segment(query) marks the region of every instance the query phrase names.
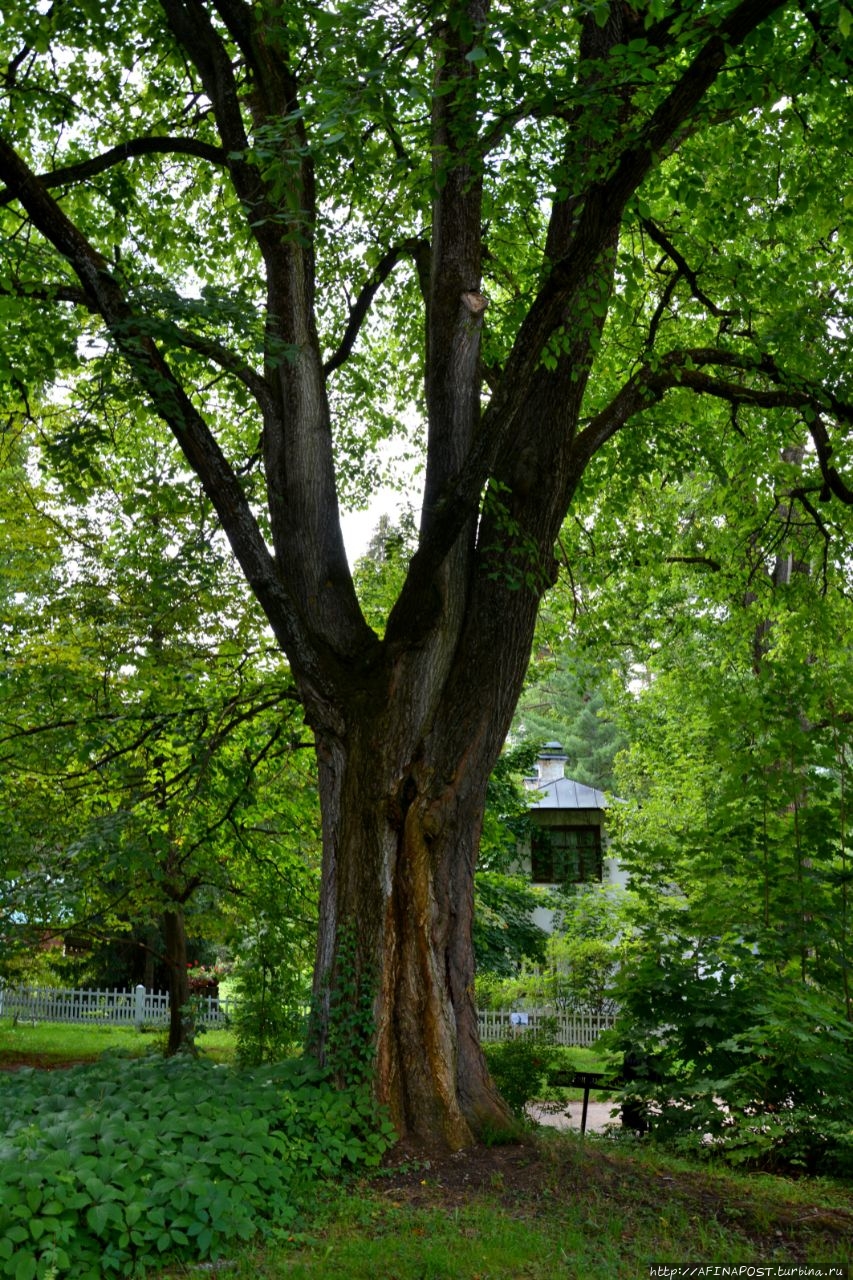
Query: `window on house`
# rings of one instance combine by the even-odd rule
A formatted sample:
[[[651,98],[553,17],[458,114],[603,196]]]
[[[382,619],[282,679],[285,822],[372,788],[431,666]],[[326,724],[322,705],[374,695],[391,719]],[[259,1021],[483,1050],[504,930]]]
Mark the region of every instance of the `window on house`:
[[[534,883],[575,883],[602,880],[601,834],[599,826],[544,827],[533,834],[531,855],[532,879]]]

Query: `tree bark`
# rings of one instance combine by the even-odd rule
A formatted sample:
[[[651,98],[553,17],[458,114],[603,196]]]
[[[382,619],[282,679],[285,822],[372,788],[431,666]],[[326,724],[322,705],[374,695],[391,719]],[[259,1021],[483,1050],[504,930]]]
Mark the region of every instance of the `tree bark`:
[[[345,1077],[357,1076],[362,1063],[372,1077],[377,1100],[387,1107],[398,1132],[456,1150],[489,1130],[510,1128],[512,1119],[489,1078],[477,1032],[472,944],[473,876],[490,760],[457,760],[435,740],[418,731],[387,736],[387,717],[376,717],[369,727],[358,723],[345,744],[318,736],[325,853],[315,984],[314,1051]]]
[[[173,1056],[179,1052],[195,1054],[193,1018],[186,1012],[190,996],[187,963],[187,944],[184,913],[179,905],[163,912],[163,926],[165,949],[165,962],[168,970],[170,1013],[169,1035],[167,1045],[167,1056]]]

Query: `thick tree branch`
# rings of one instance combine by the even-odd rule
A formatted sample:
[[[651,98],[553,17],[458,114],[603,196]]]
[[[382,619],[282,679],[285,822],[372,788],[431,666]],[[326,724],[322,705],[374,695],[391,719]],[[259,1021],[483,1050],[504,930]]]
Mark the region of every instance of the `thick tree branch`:
[[[225,147],[232,184],[243,206],[246,232],[254,239],[264,260],[266,288],[265,375],[274,409],[266,414],[262,439],[269,516],[276,561],[296,611],[287,627],[303,633],[296,647],[285,645],[295,669],[315,686],[324,652],[327,680],[340,657],[347,668],[357,653],[361,658],[376,642],[359,609],[340,527],[332,434],[315,313],[316,267],[314,249],[316,210],[314,158],[289,65],[291,31],[284,21],[264,21],[261,12],[235,0],[220,0],[219,13],[239,44],[249,74],[238,84],[231,45],[203,0],[159,0],[173,34],[202,79]]]
[[[570,125],[576,120],[582,108],[581,104],[587,93],[586,87],[573,85],[571,90],[562,98],[556,101],[549,99],[545,104],[532,98],[517,105],[512,111],[501,114],[483,135],[483,154],[490,152],[500,145],[512,130],[526,119],[559,119]],[[646,29],[638,10],[625,5],[620,6],[620,17],[626,28],[624,43],[633,35],[643,39],[648,50],[654,50],[657,56],[649,59],[644,69],[647,74],[658,71],[673,42],[672,28],[686,11],[684,5],[674,4],[667,15]],[[625,84],[625,69],[620,67],[618,79],[620,85]],[[572,103],[572,95],[577,89],[580,102]]]
[[[211,362],[243,383],[250,392],[265,415],[274,412],[274,403],[270,388],[264,377],[234,352],[216,340],[193,332],[170,321],[157,319],[152,322],[152,329],[178,345],[203,355]]]
[[[456,473],[463,462],[476,429],[479,413],[479,354],[484,308],[468,306],[466,300],[479,291],[481,283],[483,174],[478,141],[470,123],[477,116],[478,66],[467,58],[485,24],[488,7],[486,0],[453,0],[436,42],[438,56],[432,103],[431,141],[433,176],[431,273],[427,312],[426,393],[428,412],[428,443],[422,528],[431,524],[434,504],[448,478]]]
[[[437,61],[431,108],[431,142],[433,183],[430,273],[427,299],[425,381],[428,433],[420,549],[413,559],[402,592],[387,622],[386,641],[405,644],[411,635],[441,626],[445,659],[450,657],[465,616],[475,541],[476,501],[463,511],[453,537],[443,541],[440,556],[422,551],[433,542],[432,526],[440,511],[444,490],[465,467],[480,419],[481,337],[487,300],[481,292],[483,171],[479,137],[471,122],[478,117],[478,73],[476,63],[468,58],[486,22],[489,0],[454,0],[436,36]]]
[[[425,584],[446,555],[478,501],[499,449],[513,437],[518,422],[523,421],[529,389],[547,343],[560,322],[564,307],[594,270],[601,251],[622,217],[627,200],[638,189],[674,137],[683,128],[725,66],[727,54],[784,5],[786,0],[742,0],[692,59],[670,91],[645,124],[625,146],[608,176],[588,187],[568,252],[553,267],[520,327],[499,386],[493,394],[463,466],[451,477],[434,509],[430,528],[411,564],[404,597]],[[649,390],[630,384],[620,393],[621,403],[600,415],[596,430],[604,429],[604,418],[611,416],[616,423],[633,399],[632,413],[649,401]],[[583,453],[572,450],[579,462]],[[584,436],[589,443],[595,432]]]
[[[205,91],[212,104],[218,127],[233,171],[233,154],[245,151],[248,144],[232,61],[204,6],[196,0],[160,0],[161,8],[178,43],[198,70]]]
[[[279,205],[270,193],[270,182],[252,160],[250,143],[244,121],[242,100],[230,52],[201,0],[160,0],[161,8],[178,43],[197,70],[212,106],[235,191],[251,213],[246,222],[268,264],[288,233],[281,221]],[[280,48],[269,49],[250,9],[236,0],[222,0],[217,9],[253,73],[253,91],[247,104],[252,112],[256,131],[271,125],[282,132],[283,143],[288,138],[298,144],[287,158],[290,162],[298,157],[302,186],[308,190],[312,182],[310,157],[299,152],[299,144],[304,142],[302,121],[284,122],[297,106],[296,89]],[[310,201],[299,201],[303,216],[310,213]],[[280,169],[271,177],[273,185],[282,179]]]
[[[598,413],[578,435],[572,450],[578,466],[583,467],[595,453],[635,415],[657,402],[670,390],[682,388],[723,400],[733,406],[746,405],[767,409],[789,408],[800,412],[812,437],[826,489],[848,505],[853,504],[853,492],[830,463],[832,448],[823,416],[828,409],[839,421],[853,425],[853,404],[841,400],[824,386],[789,376],[766,354],[754,356],[718,348],[695,348],[674,351],[636,372],[605,408]],[[732,370],[748,377],[750,381],[735,381],[705,372],[708,367]]]
[[[93,313],[98,311],[92,300],[81,287],[77,287],[65,282],[22,282],[17,283],[15,288],[11,289],[0,286],[0,296],[12,297],[50,303],[63,302],[84,308]]]
[[[251,6],[240,0],[214,0],[214,7],[246,60],[250,62],[252,55],[252,42],[253,22]]]
[[[261,110],[266,117],[297,109],[298,84],[290,68],[290,51],[281,46],[281,27],[277,28],[274,38],[270,41],[268,32],[263,23],[259,23],[251,5],[241,0],[214,0],[214,6],[238,47],[253,76],[258,91],[264,98]]]
[[[830,465],[832,450],[824,421],[820,414],[816,413],[807,420],[807,427],[814,443],[822,476],[824,480],[824,490],[821,496],[824,500],[832,493],[846,505],[853,505],[853,491],[841,478],[835,467]],[[853,420],[848,414],[848,423]]]
[[[222,167],[227,165],[225,150],[192,138],[168,137],[144,137],[126,141],[95,157],[56,169],[38,176],[44,188],[70,185],[86,180],[135,157],[150,155],[179,155],[200,158]],[[7,205],[16,198],[15,193],[8,188],[0,193],[0,207]]]
[[[308,642],[304,624],[283,587],[276,566],[243,491],[212,432],[172,372],[150,335],[150,319],[136,315],[109,271],[106,262],[70,220],[8,142],[0,136],[0,178],[15,194],[42,235],[66,258],[77,275],[91,306],[100,313],[116,344],[129,363],[141,387],[171,431],[213,505],[249,583],[263,607],[280,643],[296,657],[306,675],[317,672],[317,654]]]
[[[263,377],[237,354],[214,339],[194,332],[163,318],[154,318],[147,321],[152,336],[166,337],[174,344],[197,352],[244,384],[253,396],[262,412],[272,412],[273,406],[270,389]],[[50,303],[65,302],[84,308],[93,314],[99,314],[99,308],[83,288],[64,283],[43,283],[21,282],[15,290],[0,287],[0,295]],[[141,316],[138,322],[142,332],[146,323]]]
[[[266,205],[264,187],[258,167],[250,163],[250,145],[244,124],[239,91],[230,55],[203,4],[196,0],[160,0],[161,6],[175,38],[200,75],[204,90],[211,102],[233,184],[238,197],[252,210],[250,222],[259,244],[268,239],[274,210]]]
[[[687,555],[670,555],[663,558],[664,562],[670,564],[679,564],[694,565],[709,569],[714,572],[718,572],[722,571],[722,566],[720,562],[710,557],[698,555],[689,556]]]

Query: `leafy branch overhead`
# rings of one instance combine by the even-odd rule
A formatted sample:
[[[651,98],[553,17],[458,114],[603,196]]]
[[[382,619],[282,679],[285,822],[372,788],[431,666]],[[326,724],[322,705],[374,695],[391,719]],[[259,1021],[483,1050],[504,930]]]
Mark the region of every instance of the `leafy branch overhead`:
[[[268,459],[284,445],[282,367],[298,363],[289,355],[311,331],[311,289],[296,299],[289,332],[254,334],[251,355],[228,349],[227,330],[217,339],[151,313],[128,269],[125,245],[116,270],[95,238],[67,216],[50,191],[92,187],[92,179],[145,157],[166,156],[173,163],[160,177],[207,192],[224,169],[272,291],[283,291],[273,310],[282,327],[292,289],[270,263],[284,247],[291,268],[308,279],[317,248],[327,253],[324,222],[331,222],[328,252],[362,234],[369,244],[385,227],[411,220],[412,170],[425,131],[422,113],[403,109],[392,127],[387,94],[396,76],[417,105],[419,79],[400,58],[425,57],[429,35],[403,16],[382,39],[374,24],[360,54],[319,54],[327,17],[315,17],[316,31],[298,31],[308,44],[295,67],[296,33],[269,24],[243,5],[222,5],[214,16],[201,4],[164,4],[163,15],[179,48],[190,52],[196,136],[162,131],[164,101],[156,98],[156,132],[129,137],[95,155],[53,164],[38,177],[6,138],[1,145],[6,204],[18,199],[32,222],[61,253],[80,281],[84,305],[100,314],[207,487],[244,564],[288,638],[301,629],[290,599],[284,599],[240,489],[233,485],[198,406],[188,402],[163,352],[193,349],[245,384],[263,416]],[[438,209],[452,208],[449,180],[459,196],[452,217],[482,199],[482,187],[492,176],[489,157],[509,146],[492,128],[454,118],[462,99],[498,109],[524,85],[525,106],[513,110],[512,127],[534,122],[545,132],[567,123],[546,239],[546,269],[504,358],[481,424],[462,441],[454,428],[453,465],[442,464],[433,502],[432,531],[416,560],[418,582],[443,558],[492,470],[507,469],[506,449],[518,450],[519,416],[530,390],[560,381],[561,367],[578,363],[559,344],[566,306],[584,306],[584,275],[610,242],[633,194],[698,125],[692,119],[712,87],[724,98],[733,94],[717,84],[730,55],[783,5],[751,0],[727,11],[648,18],[601,6],[573,49],[575,23],[556,27],[548,43],[527,33],[532,56],[528,70],[511,42],[520,24],[503,13],[459,12],[436,45],[447,82],[433,109],[448,118],[446,142],[432,145]],[[451,263],[428,263],[429,241],[417,234],[378,246],[375,269],[354,279],[356,299],[347,305],[344,326],[322,366],[329,375],[350,358],[377,294],[403,256],[414,255],[429,314],[440,307],[453,327],[461,290],[440,302],[429,280],[444,282]],[[588,458],[616,430],[674,384],[725,396],[725,385],[703,381],[689,368],[667,380],[679,359],[670,353],[657,370],[634,375],[607,415],[558,460],[565,477],[561,500]],[[46,101],[54,90],[37,57],[50,42],[85,43],[72,20],[51,12],[11,47],[7,81],[12,130],[17,104],[27,94]],[[392,159],[399,172],[377,211],[376,231],[364,219],[364,180]],[[618,127],[604,143],[594,135],[603,128],[590,98],[605,94]],[[68,280],[20,279],[17,288],[31,300],[50,286],[68,298]],[[138,36],[119,30],[106,36],[127,41],[125,59],[138,73],[146,66]],[[641,223],[695,282],[678,248],[645,217]],[[124,178],[125,211],[140,218],[145,212],[131,175]],[[587,298],[591,335],[600,330],[609,299]],[[850,492],[835,470],[825,466],[825,479],[841,497]],[[82,110],[73,98],[60,113],[69,119]],[[128,114],[144,119],[139,92]],[[85,133],[98,137],[94,114],[85,120]],[[472,258],[468,287],[477,289],[476,263]],[[822,459],[830,445],[819,421]],[[487,225],[482,246],[495,258]],[[723,352],[717,366],[736,360],[737,353]],[[327,548],[341,574],[340,549]],[[369,147],[360,164],[356,137]],[[747,76],[740,107],[750,107]],[[528,428],[531,449],[541,450],[536,434]],[[734,384],[729,398],[750,399]],[[751,403],[782,404],[756,395]],[[256,364],[266,346],[264,372]],[[464,189],[473,178],[480,194]]]
[[[787,376],[772,356],[744,354],[724,348],[696,348],[669,351],[646,362],[620,390],[611,402],[590,421],[578,438],[577,449],[590,457],[637,413],[662,399],[667,391],[680,388],[719,399],[734,407],[741,405],[765,409],[793,409],[811,437],[822,479],[821,499],[826,502],[831,495],[848,505],[853,504],[853,491],[831,463],[833,451],[825,419],[830,418],[834,427],[842,432],[853,423],[853,403],[842,401],[827,387],[809,380]],[[731,377],[732,371],[741,378],[737,380]],[[729,377],[718,376],[724,371]]]

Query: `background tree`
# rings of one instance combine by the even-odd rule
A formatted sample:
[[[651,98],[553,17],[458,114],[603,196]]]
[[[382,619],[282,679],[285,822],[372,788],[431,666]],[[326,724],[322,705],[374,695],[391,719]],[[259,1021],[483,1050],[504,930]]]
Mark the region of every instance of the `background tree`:
[[[625,743],[609,711],[607,689],[612,681],[621,688],[621,673],[617,670],[596,669],[592,662],[579,663],[565,635],[554,637],[549,645],[535,654],[528,677],[529,682],[520,699],[513,725],[512,734],[534,742],[559,741],[567,758],[566,776],[599,789],[612,791],[614,787],[613,759]],[[559,617],[561,610],[552,607],[548,610]],[[571,623],[566,614],[567,630],[572,631]]]
[[[847,818],[853,694],[850,648],[849,509],[827,509],[802,483],[803,452],[781,452],[758,478],[735,467],[739,454],[713,456],[713,467],[690,471],[662,466],[621,496],[614,485],[611,508],[588,525],[581,504],[573,548],[579,643],[599,644],[602,632],[620,640],[626,671],[642,659],[642,673],[611,707],[630,745],[615,761],[620,804],[610,813],[616,851],[632,875],[631,948],[618,977],[620,1018],[614,1039],[637,1073],[635,1103],[655,1132],[704,1149],[723,1150],[730,1158],[837,1171],[850,1168],[849,1101],[842,1082],[850,1071],[850,868]]]
[[[826,983],[849,1006],[849,931],[848,776],[853,708],[849,644],[849,511],[819,512],[802,489],[800,463],[781,456],[762,485],[726,469],[732,463],[718,458],[715,471],[682,475],[659,471],[634,489],[615,521],[595,520],[596,556],[585,557],[583,643],[596,643],[603,627],[622,637],[626,668],[644,654],[643,675],[613,708],[631,743],[617,761],[617,787],[629,804],[615,807],[611,819],[623,829],[620,852],[657,916],[655,927],[709,937],[731,932],[748,941],[767,962],[796,962],[803,980]],[[732,489],[749,488],[751,502],[732,501]]]
[[[189,1035],[188,932],[223,935],[223,894],[252,901],[254,861],[270,860],[292,885],[295,866],[308,879],[314,838],[313,779],[304,779],[293,758],[300,745],[301,712],[288,679],[267,658],[269,643],[257,614],[235,595],[233,573],[206,502],[163,468],[154,450],[137,447],[132,489],[126,475],[106,461],[96,483],[97,511],[89,506],[94,484],[75,474],[73,484],[24,423],[17,432],[6,429],[24,463],[8,476],[1,503],[9,516],[27,508],[32,549],[26,560],[15,556],[18,523],[5,521],[3,544],[8,550],[2,621],[6,639],[6,668],[0,692],[0,749],[12,823],[2,862],[4,914],[27,922],[30,933],[64,935],[77,955],[126,940],[142,961],[132,980],[152,985],[155,963],[164,966],[171,1006],[170,1053],[184,1047]],[[128,494],[141,490],[149,494],[149,523],[135,531],[128,527]],[[98,417],[114,439],[122,433],[122,412],[102,402]]]
[[[250,6],[238,0],[168,0],[108,13],[70,0],[43,13],[21,4],[4,13],[0,177],[4,184],[2,299],[14,321],[4,348],[10,392],[26,410],[28,390],[86,362],[141,411],[158,415],[215,508],[241,568],[288,660],[316,740],[324,845],[313,1049],[321,1056],[358,1011],[372,1010],[351,1056],[372,1061],[376,1090],[401,1130],[457,1148],[507,1120],[478,1046],[471,946],[474,867],[487,786],[525,676],[539,599],[556,574],[555,541],[584,469],[604,448],[623,477],[646,474],[662,451],[694,460],[720,441],[745,439],[751,472],[809,432],[808,486],[847,502],[845,478],[849,248],[835,195],[846,164],[846,8],[812,11],[778,0],[713,0],[692,6],[598,4],[562,10],[455,0],[445,6]],[[381,638],[362,617],[337,517],[356,469],[372,474],[371,445],[393,425],[424,464],[419,544]],[[96,455],[99,442],[78,431],[62,443],[70,458]],[[382,286],[395,274],[394,309]]]

